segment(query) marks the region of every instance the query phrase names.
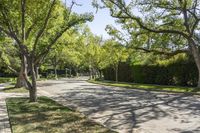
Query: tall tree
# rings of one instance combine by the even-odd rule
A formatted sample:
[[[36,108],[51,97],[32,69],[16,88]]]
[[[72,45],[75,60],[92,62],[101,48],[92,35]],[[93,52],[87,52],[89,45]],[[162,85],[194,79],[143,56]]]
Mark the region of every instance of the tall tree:
[[[30,97],[30,101],[33,102],[37,101],[37,96],[36,75],[35,68],[41,63],[46,56],[51,50],[52,47],[66,31],[75,26],[82,23],[92,20],[92,15],[88,14],[79,15],[72,12],[72,8],[75,3],[73,1],[71,6],[66,8],[59,0],[40,0],[36,1],[28,0],[0,0],[0,31],[10,37],[15,41],[18,46],[20,53],[21,65],[23,69],[23,76],[27,83],[29,90]],[[31,81],[29,81],[27,73],[29,69],[31,76]]]
[[[109,8],[112,16],[118,19],[122,24],[129,25],[130,30],[132,25],[137,25],[138,28],[143,30],[161,35],[165,34],[170,35],[174,35],[172,36],[178,38],[180,37],[186,41],[185,47],[193,56],[199,72],[198,87],[200,87],[200,61],[199,44],[200,40],[199,35],[199,30],[200,14],[199,9],[200,5],[200,1],[196,0],[147,0],[149,1],[143,0],[133,0],[129,1],[121,0],[101,0],[104,4],[105,7]]]
[[[105,55],[107,56],[105,60],[107,60],[108,64],[109,63],[108,65],[112,66],[114,68],[115,72],[115,81],[118,82],[118,78],[119,64],[121,62],[126,62],[126,61],[128,57],[129,56],[128,51],[126,47],[120,44],[112,39],[113,40],[107,40],[103,46],[103,47],[106,51],[107,54]]]
[[[85,37],[87,38],[85,42],[85,44],[84,61],[87,66],[88,68],[89,66],[90,76],[91,79],[96,78],[97,74],[100,79],[102,75],[101,74],[102,69],[104,66],[105,55],[104,50],[102,47],[103,42],[101,37],[93,35],[93,34],[89,32],[87,36]]]

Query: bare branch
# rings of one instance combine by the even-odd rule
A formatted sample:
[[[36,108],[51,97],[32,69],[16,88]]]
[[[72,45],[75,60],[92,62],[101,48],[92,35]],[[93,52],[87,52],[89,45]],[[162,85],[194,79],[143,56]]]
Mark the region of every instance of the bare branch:
[[[26,0],[21,0],[21,12],[22,16],[21,21],[21,27],[22,35],[21,36],[23,44],[24,42],[26,37],[25,36],[25,12]]]

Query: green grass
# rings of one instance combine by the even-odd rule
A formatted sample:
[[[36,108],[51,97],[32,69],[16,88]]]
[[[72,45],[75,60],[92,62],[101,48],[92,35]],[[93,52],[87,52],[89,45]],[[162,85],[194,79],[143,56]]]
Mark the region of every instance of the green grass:
[[[15,82],[16,80],[16,78],[4,77],[0,77],[0,83]]]
[[[28,90],[25,88],[24,87],[20,88],[14,88],[14,86],[10,85],[5,88],[6,89],[0,90],[0,92],[11,93],[28,93]]]
[[[9,116],[13,133],[30,133],[28,132],[35,133],[115,133],[87,119],[86,117],[79,113],[73,111],[68,108],[61,105],[50,99],[46,97],[39,97],[37,103],[29,103],[29,100],[26,98],[10,98],[6,100],[7,105],[9,114]]]
[[[42,78],[44,77],[37,79],[37,81],[45,81],[49,79],[45,78]]]
[[[90,80],[87,82],[98,84],[110,86],[122,87],[134,89],[140,89],[144,90],[157,91],[163,91],[184,93],[184,92],[193,93],[199,94],[200,90],[200,89],[191,87],[187,87],[173,86],[160,85],[144,84],[129,83],[123,82],[117,82],[119,83],[108,81],[100,81]]]

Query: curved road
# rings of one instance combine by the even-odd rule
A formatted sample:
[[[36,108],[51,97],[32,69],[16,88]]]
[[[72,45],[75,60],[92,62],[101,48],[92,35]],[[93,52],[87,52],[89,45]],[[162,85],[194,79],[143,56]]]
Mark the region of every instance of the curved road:
[[[61,80],[56,80],[40,81],[38,86],[43,93],[44,94],[52,96],[53,98],[67,106],[73,107],[86,115],[91,119],[108,127],[118,132],[123,133],[190,133],[200,133],[200,96],[196,96],[183,94],[168,94],[160,92],[154,92],[135,90],[131,89],[127,89],[116,87],[111,87],[99,85],[92,84],[85,81],[85,79],[59,79]]]

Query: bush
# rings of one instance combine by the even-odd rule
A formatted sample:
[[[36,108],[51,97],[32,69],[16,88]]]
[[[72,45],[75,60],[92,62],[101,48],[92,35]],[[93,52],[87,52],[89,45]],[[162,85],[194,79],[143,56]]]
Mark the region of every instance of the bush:
[[[133,82],[133,77],[131,73],[132,73],[132,67],[127,63],[121,63],[119,64],[118,73],[118,81],[125,82]],[[110,67],[103,70],[104,79],[108,80],[115,81],[115,71],[113,67]]]
[[[48,74],[47,77],[47,79],[55,79],[55,74]]]
[[[15,78],[10,78],[4,77],[0,77],[0,83],[13,82],[15,81]]]
[[[119,68],[118,77],[119,81],[126,82],[144,83],[151,84],[170,85],[192,86],[197,86],[198,76],[198,71],[196,66],[194,62],[187,60],[189,61],[184,60],[180,60],[166,65],[137,65],[131,66],[126,63],[120,63]],[[105,80],[115,80],[115,73],[114,69],[110,68],[106,68],[103,72]]]

